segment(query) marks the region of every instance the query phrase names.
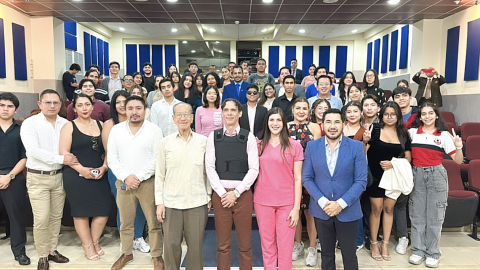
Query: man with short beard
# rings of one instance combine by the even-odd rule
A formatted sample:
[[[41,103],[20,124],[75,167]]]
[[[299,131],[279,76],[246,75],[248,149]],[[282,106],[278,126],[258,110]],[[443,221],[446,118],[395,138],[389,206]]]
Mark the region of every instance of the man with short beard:
[[[111,269],[116,270],[122,269],[125,265],[133,260],[132,248],[133,249],[135,213],[139,202],[147,220],[149,231],[149,242],[155,270],[164,270],[164,264],[162,256],[163,248],[161,225],[156,216],[155,196],[154,188],[156,161],[160,141],[163,137],[161,129],[154,124],[145,120],[145,101],[139,96],[130,96],[125,102],[127,120],[115,125],[111,130],[108,142],[108,165],[116,176],[117,198],[116,202],[119,209],[120,219],[120,237],[122,245],[122,255],[113,265]]]
[[[237,65],[233,69],[233,73],[234,83],[232,83],[224,87],[224,89],[222,97],[222,102],[229,98],[232,98],[238,100],[242,105],[247,103],[247,99],[246,88],[251,84],[243,81],[243,71],[242,67]]]
[[[109,104],[109,98],[107,90],[101,89],[98,85],[100,73],[97,70],[93,69],[89,69],[85,74],[85,79],[90,79],[94,81],[96,87],[94,95],[94,98],[98,100],[102,101],[108,104]],[[79,89],[74,90],[76,95],[77,95],[81,93],[81,88],[79,84]]]
[[[153,71],[151,63],[146,62],[146,63],[143,64],[143,69],[144,73],[143,80],[144,85],[143,86],[147,89],[148,93],[155,91],[155,78],[153,75]]]
[[[344,118],[339,109],[328,109],[324,114],[322,121],[325,136],[317,140],[309,142],[306,149],[303,167],[303,185],[311,196],[309,211],[315,218],[315,224],[322,247],[321,258],[321,268],[327,270],[335,270],[335,250],[337,239],[341,249],[343,263],[346,270],[358,269],[358,262],[356,254],[356,243],[359,219],[361,222],[362,214],[359,197],[366,188],[367,178],[367,164],[362,143],[348,138],[342,135]]]

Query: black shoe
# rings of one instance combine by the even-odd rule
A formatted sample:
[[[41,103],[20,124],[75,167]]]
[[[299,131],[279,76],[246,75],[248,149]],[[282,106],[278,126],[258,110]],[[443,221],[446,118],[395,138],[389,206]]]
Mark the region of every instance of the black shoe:
[[[23,254],[21,255],[15,256],[15,260],[19,262],[20,265],[30,265],[31,263],[30,259],[27,255]]]
[[[370,246],[371,242],[369,238],[366,238],[365,240],[365,244],[364,244],[366,249],[369,250],[370,250]]]

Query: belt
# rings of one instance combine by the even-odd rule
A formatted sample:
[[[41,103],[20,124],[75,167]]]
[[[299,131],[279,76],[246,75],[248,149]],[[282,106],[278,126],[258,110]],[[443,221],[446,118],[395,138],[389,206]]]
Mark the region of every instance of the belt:
[[[49,171],[42,171],[31,169],[27,169],[27,172],[33,173],[35,174],[48,175],[52,176],[57,174],[63,171],[62,170],[62,169],[55,170]]]

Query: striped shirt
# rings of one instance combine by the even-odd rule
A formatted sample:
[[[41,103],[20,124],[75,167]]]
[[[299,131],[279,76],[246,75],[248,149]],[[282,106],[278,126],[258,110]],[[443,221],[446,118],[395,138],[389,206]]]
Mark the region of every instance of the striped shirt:
[[[437,130],[431,134],[423,132],[421,125],[419,128],[412,128],[408,130],[409,134],[412,141],[412,162],[414,166],[423,167],[430,167],[440,165],[442,162],[444,154],[452,155],[456,153],[456,148],[454,144],[453,140],[447,131],[440,132]]]

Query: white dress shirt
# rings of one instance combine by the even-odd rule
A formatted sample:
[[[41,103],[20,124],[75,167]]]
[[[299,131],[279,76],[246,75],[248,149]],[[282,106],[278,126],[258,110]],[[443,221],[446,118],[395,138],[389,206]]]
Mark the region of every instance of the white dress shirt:
[[[59,143],[60,131],[65,124],[69,121],[57,115],[56,121],[54,126],[48,121],[41,111],[39,114],[32,116],[25,120],[22,124],[20,133],[22,142],[26,150],[26,154],[27,158],[26,167],[30,169],[45,171],[49,171],[61,169],[63,166],[64,156],[59,154]]]
[[[150,117],[150,121],[156,125],[161,129],[164,136],[167,136],[174,133],[178,131],[178,129],[173,120],[173,107],[177,104],[182,102],[178,99],[174,99],[170,105],[165,99],[161,99],[153,104],[151,108]]]
[[[256,104],[254,108],[251,107],[247,104],[248,117],[249,123],[250,132],[253,133],[254,133],[254,124],[256,113],[256,109],[257,105]]]
[[[135,175],[141,181],[147,180],[154,175],[157,156],[160,141],[163,137],[162,132],[157,126],[148,121],[144,121],[142,127],[138,130],[136,134],[132,134],[128,120],[115,125],[111,130],[108,140],[108,150],[107,155],[108,161],[108,165],[112,170],[117,179],[124,181],[129,175]]]

